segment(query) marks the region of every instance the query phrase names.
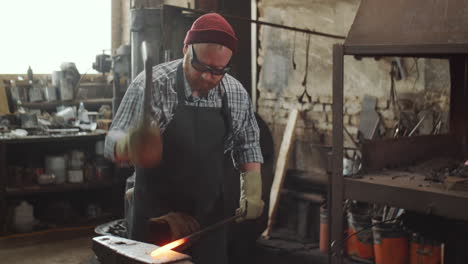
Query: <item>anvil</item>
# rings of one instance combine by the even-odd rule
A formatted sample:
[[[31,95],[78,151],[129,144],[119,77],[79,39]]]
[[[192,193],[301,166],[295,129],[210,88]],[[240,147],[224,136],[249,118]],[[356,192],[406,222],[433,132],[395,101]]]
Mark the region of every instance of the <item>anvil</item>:
[[[98,259],[103,264],[164,264],[168,263],[179,264],[193,264],[189,255],[182,254],[171,250],[169,250],[163,254],[161,254],[157,257],[152,257],[151,252],[159,248],[159,246],[114,236],[101,236],[93,238],[92,248]]]

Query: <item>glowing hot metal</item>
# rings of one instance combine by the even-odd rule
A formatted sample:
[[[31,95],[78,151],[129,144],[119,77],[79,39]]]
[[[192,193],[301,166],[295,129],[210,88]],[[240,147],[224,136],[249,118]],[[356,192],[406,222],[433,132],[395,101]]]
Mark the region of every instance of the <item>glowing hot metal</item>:
[[[151,252],[151,256],[153,257],[157,257],[163,253],[173,249],[181,245],[187,241],[187,239],[186,238],[182,238],[177,240],[163,246]]]
[[[206,228],[184,237],[165,245],[151,252],[151,257],[155,258],[161,255],[161,253],[166,252],[170,252],[170,250],[177,247],[190,240],[200,236],[206,233],[208,233],[229,223],[234,221],[242,216],[243,215],[236,215],[231,217],[230,217],[210,226]]]

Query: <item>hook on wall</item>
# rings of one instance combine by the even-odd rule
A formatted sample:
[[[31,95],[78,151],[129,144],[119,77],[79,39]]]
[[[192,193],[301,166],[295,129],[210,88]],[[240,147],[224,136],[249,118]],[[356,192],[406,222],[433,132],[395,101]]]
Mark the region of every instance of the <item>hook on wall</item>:
[[[299,97],[298,99],[301,104],[307,103],[306,102],[303,98],[307,98],[307,102],[310,103],[312,102],[312,97],[308,94],[307,87],[308,72],[309,64],[309,58],[310,40],[311,36],[308,34],[306,46],[306,56],[305,73],[303,82],[302,83],[303,88],[304,86],[304,90],[303,92]]]

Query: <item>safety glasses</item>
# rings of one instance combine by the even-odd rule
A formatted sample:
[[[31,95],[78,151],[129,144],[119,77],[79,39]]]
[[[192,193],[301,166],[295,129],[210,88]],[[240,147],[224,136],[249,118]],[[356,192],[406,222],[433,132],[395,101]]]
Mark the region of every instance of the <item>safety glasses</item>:
[[[193,45],[191,45],[191,49],[192,55],[191,60],[191,64],[197,71],[204,72],[209,72],[214,75],[223,75],[227,73],[231,68],[231,64],[230,60],[229,62],[225,67],[221,69],[217,68],[214,68],[199,61],[196,55]]]

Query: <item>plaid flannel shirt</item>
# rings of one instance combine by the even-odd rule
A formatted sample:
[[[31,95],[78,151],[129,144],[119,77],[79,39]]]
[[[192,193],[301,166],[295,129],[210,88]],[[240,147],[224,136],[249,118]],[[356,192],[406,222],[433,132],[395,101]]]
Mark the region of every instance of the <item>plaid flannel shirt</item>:
[[[263,163],[263,158],[261,152],[259,141],[259,129],[254,114],[251,102],[248,94],[240,82],[227,73],[222,80],[222,84],[225,88],[227,95],[228,105],[232,118],[232,131],[229,131],[228,135],[225,141],[225,153],[232,150],[232,156],[237,165],[253,162]],[[178,102],[176,90],[176,74],[179,63],[183,63],[181,59],[153,66],[153,88],[151,98],[151,112],[153,125],[157,124],[163,133],[174,115]],[[130,85],[124,96],[119,108],[114,118],[110,129],[106,137],[105,144],[105,156],[115,161],[114,152],[114,147],[116,142],[125,135],[129,128],[137,126],[142,117],[143,110],[144,76],[144,72],[141,72]],[[191,89],[185,77],[185,86],[186,104],[201,107],[213,107],[220,108],[222,105],[221,84],[209,91],[206,97],[193,97]]]

